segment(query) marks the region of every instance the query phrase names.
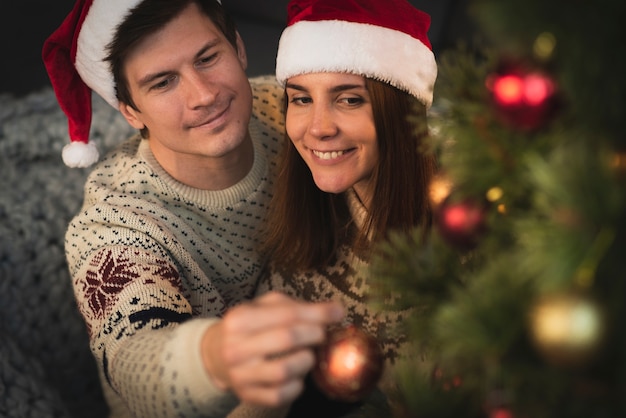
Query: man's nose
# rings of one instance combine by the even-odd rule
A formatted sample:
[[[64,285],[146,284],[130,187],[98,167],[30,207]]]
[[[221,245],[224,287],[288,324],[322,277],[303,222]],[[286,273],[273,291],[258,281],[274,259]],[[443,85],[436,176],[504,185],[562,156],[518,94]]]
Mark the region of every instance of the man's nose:
[[[206,76],[200,73],[194,72],[186,77],[185,88],[189,107],[193,109],[198,107],[209,106],[214,102],[218,94],[218,90],[215,84]]]

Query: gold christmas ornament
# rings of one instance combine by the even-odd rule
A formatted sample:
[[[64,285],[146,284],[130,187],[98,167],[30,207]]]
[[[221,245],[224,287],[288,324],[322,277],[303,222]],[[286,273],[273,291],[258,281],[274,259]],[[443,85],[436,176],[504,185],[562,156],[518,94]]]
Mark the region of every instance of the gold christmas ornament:
[[[538,59],[546,61],[552,56],[557,44],[556,38],[553,33],[547,32],[542,32],[536,39],[533,45],[533,50],[534,54]]]
[[[432,206],[436,208],[450,195],[453,185],[452,181],[447,177],[443,174],[437,174],[431,181],[429,188],[429,196]]]
[[[496,186],[489,189],[486,194],[486,197],[488,201],[493,203],[498,201],[499,200],[504,196],[504,192],[502,188]]]
[[[591,299],[582,295],[572,294],[559,294],[544,297],[535,304],[531,311],[530,319],[531,323],[531,337],[536,347],[546,360],[556,365],[567,366],[574,366],[586,364],[598,351],[603,341],[606,326],[604,311]]]

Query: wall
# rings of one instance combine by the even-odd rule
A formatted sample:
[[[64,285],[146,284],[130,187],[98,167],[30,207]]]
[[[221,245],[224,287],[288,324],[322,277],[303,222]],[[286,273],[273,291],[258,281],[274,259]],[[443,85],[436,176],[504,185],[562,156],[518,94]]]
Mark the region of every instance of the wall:
[[[73,6],[74,0],[22,0],[20,1],[5,1],[0,16],[0,43],[2,54],[0,69],[0,93],[10,93],[18,97],[50,85],[41,58],[41,48],[45,38],[57,28]],[[273,73],[275,53],[281,31],[286,18],[286,5],[289,0],[224,0],[224,6],[233,13],[242,37],[246,43],[250,64],[249,75]],[[431,14],[432,22],[429,34],[436,54],[453,43],[455,38],[462,35],[465,30],[464,19],[465,0],[411,0],[413,4]]]

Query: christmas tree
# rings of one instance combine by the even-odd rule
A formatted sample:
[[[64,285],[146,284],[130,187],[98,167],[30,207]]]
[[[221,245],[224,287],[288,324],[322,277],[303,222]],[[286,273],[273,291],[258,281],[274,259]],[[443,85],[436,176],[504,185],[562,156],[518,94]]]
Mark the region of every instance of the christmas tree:
[[[413,354],[398,370],[399,393],[392,400],[398,417],[487,417],[491,418],[590,417],[626,417],[626,297],[626,85],[626,59],[624,55],[626,4],[623,0],[576,1],[552,0],[470,0],[468,8],[478,39],[442,54],[431,123],[433,152],[439,155],[441,172],[430,188],[434,212],[434,225],[426,240],[418,229],[411,235],[396,234],[379,247],[370,269],[377,307],[415,310],[405,329],[413,346]]]

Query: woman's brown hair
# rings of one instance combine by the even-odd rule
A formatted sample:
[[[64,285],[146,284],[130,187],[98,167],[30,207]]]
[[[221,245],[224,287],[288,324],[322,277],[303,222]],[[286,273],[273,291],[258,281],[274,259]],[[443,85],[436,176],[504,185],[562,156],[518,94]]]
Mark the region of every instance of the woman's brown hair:
[[[434,155],[425,151],[424,140],[428,134],[425,106],[411,95],[382,82],[366,78],[366,85],[371,99],[379,150],[379,162],[373,173],[373,195],[364,228],[354,231],[344,195],[323,192],[315,184],[309,169],[289,139],[282,154],[267,222],[264,248],[273,260],[286,270],[295,271],[326,266],[340,245],[350,245],[367,249],[371,243],[384,239],[391,230],[407,231],[417,226],[430,227],[432,215],[428,197],[428,189],[436,168]]]

